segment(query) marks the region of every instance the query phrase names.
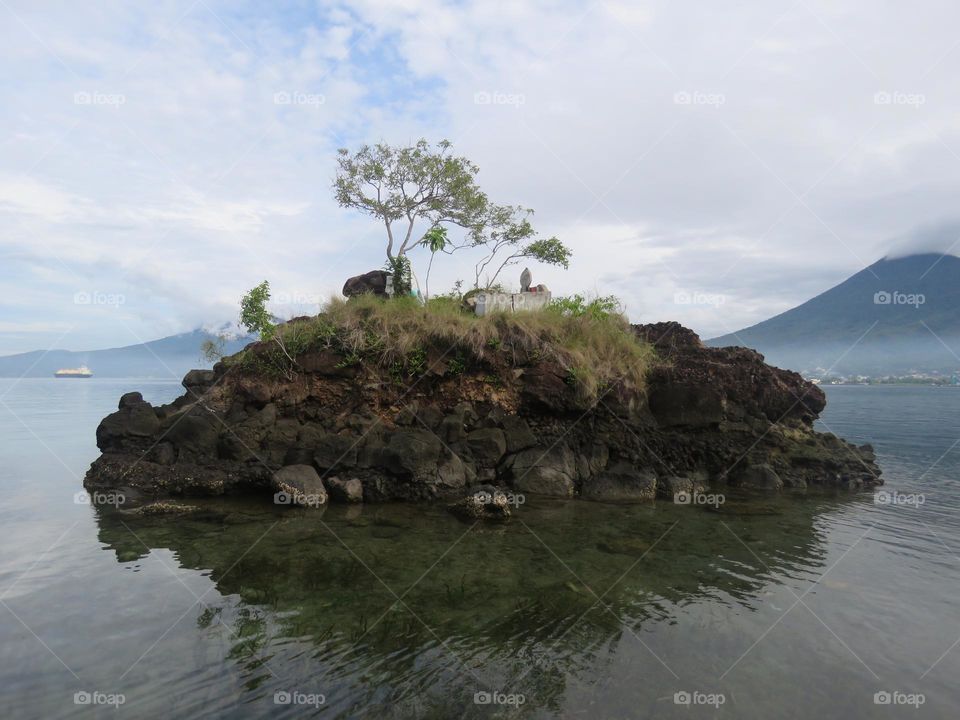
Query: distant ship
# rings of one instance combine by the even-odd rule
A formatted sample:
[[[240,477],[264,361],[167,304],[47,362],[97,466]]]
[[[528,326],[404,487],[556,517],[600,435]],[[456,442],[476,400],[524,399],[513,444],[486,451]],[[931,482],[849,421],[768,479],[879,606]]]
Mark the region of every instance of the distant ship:
[[[85,366],[81,366],[80,368],[62,369],[56,371],[54,375],[57,378],[89,378],[93,376],[93,374],[91,370]]]

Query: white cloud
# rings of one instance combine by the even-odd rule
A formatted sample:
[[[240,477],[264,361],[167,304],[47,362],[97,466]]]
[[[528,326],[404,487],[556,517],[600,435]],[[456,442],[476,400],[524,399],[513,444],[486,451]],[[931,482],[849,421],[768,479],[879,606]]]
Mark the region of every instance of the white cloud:
[[[336,208],[329,192],[336,146],[447,137],[482,167],[481,182],[495,200],[535,207],[538,227],[569,242],[575,251],[571,272],[533,268],[557,292],[618,292],[638,319],[680,319],[707,336],[748,325],[803,300],[884,254],[888,239],[952,214],[960,166],[960,107],[953,88],[960,51],[953,52],[955,7],[939,2],[937,12],[857,1],[777,7],[759,1],[730,7],[680,6],[673,2],[515,3],[360,0],[280,13],[267,6],[183,1],[157,5],[111,2],[46,12],[30,2],[9,3],[16,16],[0,28],[0,60],[4,65],[0,190],[0,285],[35,303],[32,328],[67,317],[79,323],[76,337],[108,338],[111,318],[76,315],[55,300],[87,287],[126,290],[125,321],[145,338],[233,318],[239,294],[266,277],[278,293],[301,298],[337,292],[347,276],[382,265],[381,238],[376,224]],[[432,288],[471,276],[469,258],[458,256],[435,269]],[[724,295],[723,307],[676,304],[675,294],[686,291]],[[76,92],[123,96],[123,103],[75,104]],[[922,104],[877,103],[878,91],[925,97]],[[518,98],[514,103],[477,105],[478,91]],[[310,95],[314,102],[277,104],[275,94]],[[27,348],[0,338],[0,353]],[[129,330],[116,324],[116,341],[129,339]]]

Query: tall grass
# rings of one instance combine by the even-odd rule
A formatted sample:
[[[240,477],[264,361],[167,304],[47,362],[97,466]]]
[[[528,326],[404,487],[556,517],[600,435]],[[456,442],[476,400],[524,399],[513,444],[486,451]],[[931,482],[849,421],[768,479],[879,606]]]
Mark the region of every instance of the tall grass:
[[[466,368],[482,366],[526,366],[546,361],[558,364],[583,394],[594,397],[609,385],[616,385],[641,392],[654,357],[651,346],[637,339],[625,319],[617,312],[589,312],[578,314],[560,304],[538,312],[496,313],[481,317],[463,309],[457,301],[439,297],[425,306],[412,299],[381,300],[371,296],[361,296],[348,301],[332,298],[318,316],[278,326],[278,331],[292,356],[329,347],[344,356],[346,364],[366,364],[389,368],[419,366],[431,353],[455,359]]]

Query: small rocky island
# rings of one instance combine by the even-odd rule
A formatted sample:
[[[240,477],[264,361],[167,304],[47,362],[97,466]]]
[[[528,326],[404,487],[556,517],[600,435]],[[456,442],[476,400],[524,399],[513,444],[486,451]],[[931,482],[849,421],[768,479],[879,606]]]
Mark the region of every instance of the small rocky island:
[[[123,492],[128,508],[174,507],[183,498],[243,493],[260,495],[265,501],[316,504],[331,502],[445,501],[469,517],[509,516],[499,492],[612,502],[643,502],[730,485],[770,492],[814,486],[850,490],[882,484],[872,449],[812,429],[825,404],[824,392],[795,373],[768,366],[760,354],[744,348],[707,348],[693,332],[673,322],[629,326],[619,315],[599,319],[568,313],[506,313],[477,317],[459,307],[433,309],[367,294],[336,304],[317,317],[297,318],[277,327],[277,334],[217,363],[212,370],[193,370],[182,380],[186,393],[168,405],[154,407],[132,391],[97,428],[98,457],[83,483],[89,492]]]

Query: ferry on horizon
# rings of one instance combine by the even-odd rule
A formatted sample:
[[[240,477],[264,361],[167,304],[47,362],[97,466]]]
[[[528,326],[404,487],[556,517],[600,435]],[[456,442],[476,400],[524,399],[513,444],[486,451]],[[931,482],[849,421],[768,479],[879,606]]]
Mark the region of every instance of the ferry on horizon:
[[[59,369],[53,375],[57,378],[89,378],[93,376],[93,374],[91,370],[85,366],[78,367],[80,368]]]

